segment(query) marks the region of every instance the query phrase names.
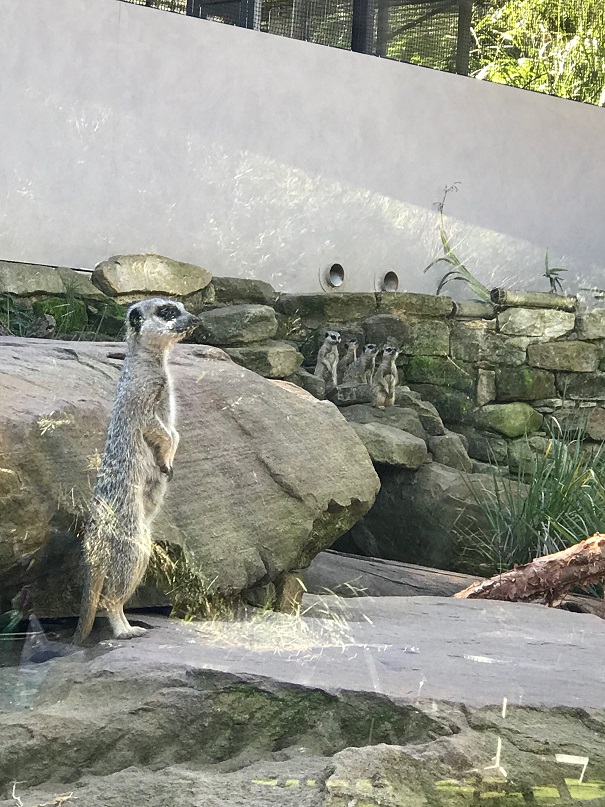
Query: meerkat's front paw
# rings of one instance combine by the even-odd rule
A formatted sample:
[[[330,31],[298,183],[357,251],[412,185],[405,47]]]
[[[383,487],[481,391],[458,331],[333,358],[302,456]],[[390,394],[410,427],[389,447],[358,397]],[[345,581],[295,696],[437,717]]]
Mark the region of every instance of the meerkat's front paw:
[[[159,466],[160,472],[166,475],[169,482],[173,477],[173,467],[164,464]]]

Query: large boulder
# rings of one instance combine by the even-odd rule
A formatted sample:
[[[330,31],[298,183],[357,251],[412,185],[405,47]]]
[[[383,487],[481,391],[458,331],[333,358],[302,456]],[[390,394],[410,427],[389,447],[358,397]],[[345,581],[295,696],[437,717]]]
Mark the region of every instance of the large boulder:
[[[113,256],[97,265],[92,273],[92,281],[96,287],[109,296],[151,294],[164,294],[172,296],[183,297],[202,290],[210,283],[212,276],[209,271],[199,266],[155,254],[133,254]]]
[[[416,469],[429,458],[425,441],[398,428],[380,423],[351,423],[354,429],[364,444],[373,462],[379,464],[383,464],[412,469]]]
[[[345,549],[356,548],[361,554],[450,570],[461,569],[461,559],[455,533],[464,534],[470,530],[474,535],[482,528],[489,529],[489,523],[480,502],[482,498],[494,494],[494,480],[491,474],[470,474],[433,462],[422,465],[416,472],[384,466],[378,468],[381,481],[381,489],[373,507],[336,546]]]
[[[268,340],[263,343],[255,343],[233,347],[227,347],[226,350],[234,361],[244,367],[258,374],[268,378],[288,378],[297,371],[303,360],[303,356],[290,344],[282,341]]]
[[[374,501],[380,483],[363,444],[332,403],[318,401],[296,386],[271,382],[229,361],[206,358],[205,348],[180,344],[171,358],[179,407],[178,425],[181,441],[166,499],[152,531],[155,539],[185,548],[193,570],[220,592],[238,593],[280,581],[289,570],[302,567],[364,515]],[[0,499],[3,505],[0,526],[0,592],[9,599],[24,583],[30,587],[31,605],[38,614],[74,614],[78,608],[79,590],[77,580],[79,547],[76,536],[94,481],[123,355],[123,345],[8,339],[1,339],[0,388]]]

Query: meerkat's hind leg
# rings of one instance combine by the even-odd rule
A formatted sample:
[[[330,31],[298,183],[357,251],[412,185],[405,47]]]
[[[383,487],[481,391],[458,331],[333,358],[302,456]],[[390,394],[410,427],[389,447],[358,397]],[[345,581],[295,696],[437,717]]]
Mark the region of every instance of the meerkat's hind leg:
[[[111,611],[108,611],[108,617],[113,634],[115,639],[128,639],[143,636],[148,630],[142,627],[131,625],[125,616],[122,604],[120,606]]]

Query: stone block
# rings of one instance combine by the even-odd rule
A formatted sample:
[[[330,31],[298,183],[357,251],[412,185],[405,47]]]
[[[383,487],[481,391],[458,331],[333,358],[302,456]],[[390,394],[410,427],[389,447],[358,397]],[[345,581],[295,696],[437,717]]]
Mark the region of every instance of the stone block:
[[[399,317],[441,317],[448,316],[453,312],[454,303],[452,299],[446,296],[429,295],[406,292],[397,292],[393,293],[384,293],[377,295],[379,313],[393,314]]]
[[[452,432],[448,432],[444,435],[440,436],[433,436],[428,438],[428,448],[435,461],[444,465],[464,471],[471,472],[473,468],[471,460],[465,448],[461,435]]]
[[[479,369],[477,375],[476,403],[479,407],[496,400],[496,373],[492,370]]]
[[[56,267],[7,261],[0,261],[0,294],[9,294],[17,296],[28,296],[37,294],[58,295],[65,293],[65,287],[62,279]]]
[[[458,429],[468,442],[467,452],[470,457],[483,463],[496,464],[502,465],[508,463],[508,443],[504,438],[480,432],[468,426],[462,426]]]
[[[411,469],[415,469],[422,465],[428,458],[427,446],[424,440],[394,427],[376,423],[350,423],[364,444],[373,462],[381,464],[391,465]]]
[[[498,402],[519,401],[530,401],[552,397],[556,396],[555,379],[553,373],[544,370],[522,366],[517,367],[504,367],[498,370],[496,375],[497,393]]]
[[[367,404],[372,402],[371,388],[369,384],[344,383],[339,385],[329,393],[328,398],[338,406],[346,406],[358,404]]]
[[[417,413],[423,428],[428,435],[441,435],[445,433],[445,428],[442,420],[436,408],[432,403],[422,400],[420,394],[412,391],[407,387],[400,386],[396,388],[396,405],[405,408],[411,408]]]
[[[302,355],[292,346],[285,342],[269,341],[263,344],[253,344],[235,347],[227,347],[226,351],[235,362],[267,378],[288,378],[298,369],[303,359]]]
[[[477,300],[454,301],[453,317],[457,319],[485,319],[490,320],[495,318],[496,314],[496,307],[491,303]]]
[[[586,427],[586,434],[593,440],[600,442],[605,442],[605,409],[602,407],[595,407],[590,413]]]
[[[382,410],[370,405],[352,405],[344,408],[342,414],[348,422],[361,424],[376,423],[390,426],[412,434],[421,439],[426,439],[425,431],[418,414],[414,409],[394,406]]]
[[[381,345],[394,342],[396,346],[400,346],[404,344],[408,338],[409,332],[409,324],[396,316],[389,314],[377,314],[363,321],[362,325],[365,343],[374,343]]]
[[[550,441],[548,438],[536,435],[512,440],[508,445],[508,460],[509,470],[514,473],[520,471],[524,474],[530,474],[535,469],[537,457],[545,455],[547,451]]]
[[[605,339],[605,307],[583,312],[577,316],[576,327],[579,338],[588,340]]]
[[[306,326],[314,328],[323,327],[330,322],[352,322],[364,320],[377,312],[377,303],[375,294],[369,293],[326,293],[322,294],[280,294],[276,304],[276,310],[289,317],[299,317]]]
[[[231,305],[203,312],[199,315],[200,325],[196,332],[196,340],[201,342],[220,346],[235,345],[243,343],[257,342],[272,338],[277,332],[277,321],[274,310],[270,306],[254,305]]]
[[[447,424],[458,424],[467,421],[475,407],[474,401],[466,394],[457,390],[446,387],[428,384],[413,384],[412,389],[420,393],[422,397],[434,405],[443,421]],[[399,402],[401,400],[398,396],[395,401]]]
[[[558,370],[576,372],[593,372],[597,370],[599,365],[599,351],[596,346],[588,342],[578,341],[563,341],[533,344],[528,347],[528,361],[531,366],[552,370]]]
[[[519,402],[499,404],[490,404],[480,408],[474,414],[475,426],[480,429],[487,429],[501,433],[510,438],[514,438],[537,431],[543,423],[543,417],[527,403]]]
[[[325,399],[325,382],[323,378],[314,375],[299,367],[293,374],[286,379],[300,387],[308,392],[316,398],[320,400]]]
[[[581,373],[561,372],[557,374],[557,387],[562,397],[574,400],[605,400],[605,372],[597,372],[589,374]]]
[[[470,322],[456,322],[452,323],[451,340],[451,354],[453,358],[471,362],[485,362],[493,366],[500,365],[508,365],[515,366],[525,363],[527,357],[526,350],[531,341],[530,337],[508,337],[495,331],[495,321],[472,321]]]
[[[469,393],[473,392],[475,384],[475,369],[471,364],[452,359],[448,357],[426,356],[417,355],[410,358],[405,374],[406,379],[409,383],[422,384],[429,384],[443,386]]]
[[[182,297],[195,293],[206,287],[213,280],[210,271],[196,265],[179,261],[155,254],[133,254],[114,256],[96,266],[92,274],[92,283],[104,293],[112,297],[119,295],[144,294],[150,296],[155,294]]]
[[[450,335],[449,328],[445,321],[435,320],[421,320],[409,323],[408,331],[401,344],[401,352],[410,355],[435,356],[448,356],[450,348]]]
[[[226,304],[247,304],[252,303],[273,306],[279,295],[269,283],[260,280],[234,277],[213,277],[212,281],[216,302]]]
[[[509,308],[498,314],[497,318],[499,331],[504,334],[515,336],[523,336],[547,339],[554,339],[566,335],[574,329],[575,323],[575,313],[549,309],[519,308]]]

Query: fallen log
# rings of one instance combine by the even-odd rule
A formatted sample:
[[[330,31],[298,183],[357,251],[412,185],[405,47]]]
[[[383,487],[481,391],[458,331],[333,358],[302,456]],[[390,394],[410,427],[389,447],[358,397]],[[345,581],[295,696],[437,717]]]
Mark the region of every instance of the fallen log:
[[[407,597],[416,596],[443,597],[462,596],[461,588],[467,591],[485,582],[469,575],[385,559],[367,557],[328,550],[320,553],[314,558],[309,567],[299,574],[307,593],[319,595],[332,594],[347,598],[364,596],[377,597]],[[605,619],[605,602],[594,597],[568,594],[558,607],[567,610],[583,613],[589,613]]]
[[[519,602],[535,602],[557,607],[566,599],[574,588],[599,583],[605,578],[605,534],[597,533],[573,546],[555,553],[537,558],[531,562],[502,573],[486,580],[477,581],[454,595],[455,598],[492,599]]]
[[[550,292],[517,291],[500,288],[496,288],[490,291],[491,302],[503,308],[516,307],[529,307],[548,308],[561,310],[569,312],[576,312],[578,305],[578,301],[577,297],[554,294]]]

